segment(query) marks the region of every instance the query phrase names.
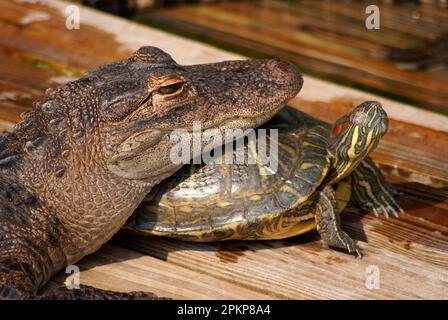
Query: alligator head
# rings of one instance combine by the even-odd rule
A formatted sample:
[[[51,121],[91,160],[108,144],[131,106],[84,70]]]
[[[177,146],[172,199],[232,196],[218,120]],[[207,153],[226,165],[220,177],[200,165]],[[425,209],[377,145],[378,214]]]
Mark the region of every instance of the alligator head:
[[[144,47],[139,50],[128,60],[107,66],[92,72],[86,77],[104,79],[99,81],[100,89],[104,90],[100,103],[100,133],[102,137],[105,160],[111,172],[128,179],[147,181],[152,185],[170,175],[180,167],[168,158],[174,143],[169,139],[169,133],[176,129],[185,129],[191,131],[194,120],[199,122],[203,130],[213,128],[222,130],[226,128],[239,128],[244,129],[256,127],[269,119],[290,99],[296,95],[302,84],[302,80],[296,68],[287,62],[278,60],[229,61],[211,64],[184,66],[179,65],[165,52],[153,47]]]

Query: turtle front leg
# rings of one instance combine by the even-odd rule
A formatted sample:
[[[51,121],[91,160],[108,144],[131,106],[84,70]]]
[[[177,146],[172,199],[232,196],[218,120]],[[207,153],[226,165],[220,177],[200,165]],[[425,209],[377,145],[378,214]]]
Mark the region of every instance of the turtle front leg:
[[[362,257],[362,251],[357,245],[355,241],[351,238],[342,230],[337,200],[336,199],[334,190],[329,186],[325,186],[321,191],[317,193],[319,197],[317,201],[315,220],[316,218],[317,230],[324,241],[325,241],[327,245],[348,250],[351,253],[356,253],[359,259]]]
[[[353,195],[359,206],[366,211],[371,211],[377,217],[381,214],[388,218],[390,216],[399,217],[399,212],[403,212],[403,210],[393,197],[398,195],[398,193],[391,185],[387,183],[380,170],[370,158],[365,158],[357,167],[350,176],[352,183],[352,187]]]

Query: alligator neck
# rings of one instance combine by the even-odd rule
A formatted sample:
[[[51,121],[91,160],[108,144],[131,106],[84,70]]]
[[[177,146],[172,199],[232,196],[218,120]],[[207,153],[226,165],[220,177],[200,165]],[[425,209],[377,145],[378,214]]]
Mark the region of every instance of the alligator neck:
[[[39,210],[43,211],[45,217],[51,217],[56,219],[64,231],[62,235],[64,239],[60,241],[62,249],[68,263],[74,263],[82,257],[95,251],[118,231],[152,187],[153,183],[140,183],[115,176],[108,170],[101,154],[101,142],[93,130],[97,130],[98,126],[83,122],[82,115],[72,116],[77,110],[67,109],[62,102],[50,100],[36,106],[36,110],[28,114],[22,122],[17,125],[15,131],[2,139],[0,149],[0,175],[14,184],[22,186],[39,202]]]

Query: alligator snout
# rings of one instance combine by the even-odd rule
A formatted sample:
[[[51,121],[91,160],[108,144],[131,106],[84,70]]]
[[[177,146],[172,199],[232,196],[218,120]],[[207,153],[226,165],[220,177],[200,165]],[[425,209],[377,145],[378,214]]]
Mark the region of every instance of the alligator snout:
[[[285,60],[277,59],[271,59],[267,64],[267,70],[271,81],[279,85],[283,86],[283,88],[286,92],[286,100],[294,98],[298,93],[302,87],[303,83],[303,79],[297,67],[293,64]]]
[[[284,104],[297,95],[301,89],[303,84],[303,79],[301,73],[295,65],[287,61],[276,58],[274,59],[270,59],[250,60],[246,63],[251,66],[248,77],[250,78],[248,89],[252,91],[256,97],[260,97],[263,101],[276,104]]]

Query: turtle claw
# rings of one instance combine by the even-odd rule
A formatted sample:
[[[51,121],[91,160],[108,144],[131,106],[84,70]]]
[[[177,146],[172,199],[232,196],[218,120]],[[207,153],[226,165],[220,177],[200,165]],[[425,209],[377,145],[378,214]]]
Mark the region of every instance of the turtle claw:
[[[403,210],[397,205],[391,206],[389,205],[385,205],[387,206],[381,206],[379,210],[377,209],[372,209],[374,210],[373,212],[376,217],[378,217],[378,213],[376,213],[374,212],[380,211],[385,218],[388,219],[392,217],[397,218],[399,218],[399,214],[397,213],[401,210],[399,209]]]
[[[403,209],[399,206],[397,207],[399,208],[393,209],[395,208],[391,208],[391,210],[393,217],[397,219],[400,218],[400,213],[404,213]]]
[[[396,201],[394,198],[391,198],[390,203],[391,204],[387,206],[389,212],[391,216],[398,219],[400,217],[399,213],[404,213],[404,211],[401,207]]]
[[[349,238],[350,240],[346,245],[346,247],[350,254],[355,254],[357,259],[362,259],[363,255],[362,251],[359,247],[355,242],[353,239]]]
[[[374,215],[375,217],[379,218],[380,215],[384,216],[385,218],[389,219],[390,217],[399,218],[399,213],[403,213],[404,211],[401,207],[395,200],[394,198],[390,197],[387,202],[386,200],[381,201],[385,204],[375,204],[372,202],[366,203],[365,202],[363,206],[367,211],[371,211]]]
[[[372,212],[375,216],[375,217],[379,218],[379,214],[377,210],[378,209],[372,208]]]
[[[381,211],[382,209],[383,215],[387,218],[385,219],[389,219],[389,213],[388,211],[389,207],[387,207],[381,206]]]
[[[344,248],[351,254],[355,254],[359,260],[360,259],[364,256],[363,255],[362,251],[356,243],[356,241],[349,237],[344,231],[339,231],[341,232],[338,232],[337,240],[330,244],[337,247]]]
[[[357,248],[356,251],[357,256],[356,257],[357,259],[361,259],[363,258],[363,254],[361,250],[362,249]]]

